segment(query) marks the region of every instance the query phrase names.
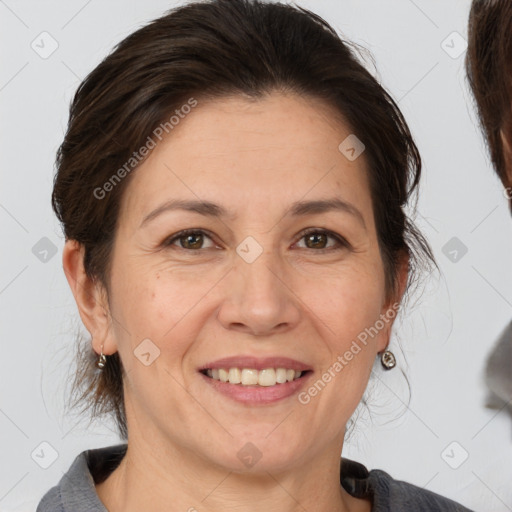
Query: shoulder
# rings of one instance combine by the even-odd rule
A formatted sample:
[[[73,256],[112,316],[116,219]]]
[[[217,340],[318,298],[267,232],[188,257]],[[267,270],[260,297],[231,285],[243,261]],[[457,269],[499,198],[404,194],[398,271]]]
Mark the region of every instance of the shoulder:
[[[474,512],[454,501],[438,494],[405,481],[397,480],[385,471],[378,469],[368,470],[363,464],[343,458],[340,476],[343,487],[353,496],[371,498],[373,503],[372,512],[408,512],[412,510],[416,512]]]
[[[385,471],[377,469],[370,471],[370,478],[374,483],[376,503],[380,500],[386,500],[393,505],[393,510],[402,511],[414,510],[416,512],[472,512],[471,510],[452,500],[433,492],[405,481],[395,479]]]
[[[39,503],[37,507],[36,512],[65,512],[60,491],[58,485],[51,488],[43,497]]]
[[[126,444],[111,446],[83,451],[76,457],[67,471],[56,486],[52,487],[43,497],[39,503],[36,512],[106,512],[105,508],[101,502],[95,490],[95,484],[107,477],[120,461],[126,452]]]

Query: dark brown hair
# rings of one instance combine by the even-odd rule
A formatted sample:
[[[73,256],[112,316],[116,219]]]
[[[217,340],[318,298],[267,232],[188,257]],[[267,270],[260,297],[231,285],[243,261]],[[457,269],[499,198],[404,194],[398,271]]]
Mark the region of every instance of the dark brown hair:
[[[512,148],[512,2],[508,0],[474,0],[470,11],[468,29],[468,49],[465,62],[468,81],[476,101],[480,124],[487,141],[492,163],[500,179],[506,187],[512,186],[511,169],[507,170],[507,159],[511,157],[505,151],[500,134],[501,130]]]
[[[128,36],[81,83],[71,104],[68,129],[57,156],[52,206],[63,226],[66,239],[76,240],[85,247],[84,264],[87,275],[109,289],[110,257],[122,195],[134,171],[122,173],[124,177],[99,198],[97,193],[149,138],[181,106],[191,102],[239,95],[256,101],[275,91],[283,91],[321,100],[340,116],[364,145],[379,245],[386,274],[386,290],[390,298],[397,290],[397,273],[401,254],[410,255],[408,289],[414,279],[416,266],[434,261],[428,244],[403,211],[419,182],[421,170],[420,155],[398,105],[356,58],[356,46],[341,39],[330,25],[317,15],[300,7],[255,0],[212,0],[190,3],[174,9]],[[80,351],[74,389],[77,401],[92,407],[92,417],[104,413],[114,413],[121,438],[128,439],[122,389],[123,368],[117,353],[108,357],[105,369],[100,372],[93,367],[97,357],[89,342]]]

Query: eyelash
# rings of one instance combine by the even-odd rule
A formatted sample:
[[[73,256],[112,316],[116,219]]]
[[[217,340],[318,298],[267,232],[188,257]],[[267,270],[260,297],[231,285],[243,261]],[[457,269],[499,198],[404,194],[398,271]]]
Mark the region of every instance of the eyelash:
[[[305,248],[318,253],[325,253],[338,250],[347,249],[351,249],[351,245],[341,236],[328,230],[313,228],[308,228],[300,232],[299,241],[308,235],[313,234],[324,234],[336,240],[340,246],[320,249]],[[205,235],[213,241],[211,236],[207,231],[200,229],[187,229],[179,232],[166,239],[162,244],[166,247],[171,246],[176,241],[190,234],[201,235]],[[181,247],[176,248],[189,252],[201,252],[202,249],[188,249]]]

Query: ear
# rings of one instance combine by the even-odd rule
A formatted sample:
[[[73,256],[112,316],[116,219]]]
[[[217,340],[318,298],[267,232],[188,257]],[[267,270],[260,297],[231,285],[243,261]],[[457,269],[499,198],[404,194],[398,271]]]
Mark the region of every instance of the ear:
[[[401,302],[406,289],[409,275],[409,255],[406,251],[402,251],[399,258],[396,280],[396,291],[385,303],[381,311],[380,319],[384,325],[378,341],[377,348],[379,353],[385,350],[389,344],[392,326],[398,313]]]
[[[82,322],[93,338],[93,348],[99,354],[103,343],[103,354],[112,355],[117,349],[115,341],[110,331],[110,314],[106,290],[99,281],[95,281],[86,275],[84,267],[84,257],[85,251],[84,246],[75,240],[67,240],[64,247],[62,261],[65,274],[69,285],[76,301]]]

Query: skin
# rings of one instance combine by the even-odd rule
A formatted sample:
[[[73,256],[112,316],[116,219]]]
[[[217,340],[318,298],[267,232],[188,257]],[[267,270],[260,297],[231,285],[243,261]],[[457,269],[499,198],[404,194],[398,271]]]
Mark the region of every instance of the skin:
[[[512,206],[512,146],[502,129],[500,131],[500,136],[503,146],[503,152],[507,174],[506,179],[502,182],[506,190],[507,196],[510,200],[511,208]]]
[[[351,132],[323,102],[275,93],[254,103],[238,97],[200,103],[156,148],[136,171],[124,195],[115,239],[109,295],[84,275],[82,249],[74,240],[66,243],[62,261],[82,319],[93,338],[94,351],[109,354],[119,351],[126,373],[124,385],[129,438],[127,455],[105,482],[96,486],[99,497],[110,512],[147,510],[216,511],[231,509],[250,511],[370,511],[371,502],[351,497],[339,483],[339,467],[346,425],[366,387],[376,355],[388,346],[392,320],[306,405],[299,403],[296,395],[269,405],[247,406],[215,392],[196,369],[208,361],[239,354],[259,356],[278,355],[299,359],[314,368],[313,382],[348,349],[359,333],[376,322],[403,293],[407,277],[406,258],[399,273],[399,296],[386,298],[383,263],[379,252],[364,154],[351,163],[337,148]],[[220,219],[180,210],[165,212],[139,229],[143,217],[170,198],[211,200],[236,215]],[[360,212],[364,222],[348,212],[332,211],[297,217],[283,216],[293,201],[333,198],[347,200]],[[250,265],[236,253],[237,246],[249,235],[258,241],[264,252]],[[147,367],[132,352],[147,337],[160,348],[160,356]],[[330,237],[311,243],[300,232],[306,228],[327,229],[345,238],[351,246],[346,248]],[[193,250],[183,238],[165,246],[164,241],[182,229],[205,229],[212,235],[193,240]],[[244,466],[236,454],[248,442],[254,443],[263,456],[251,469]]]

